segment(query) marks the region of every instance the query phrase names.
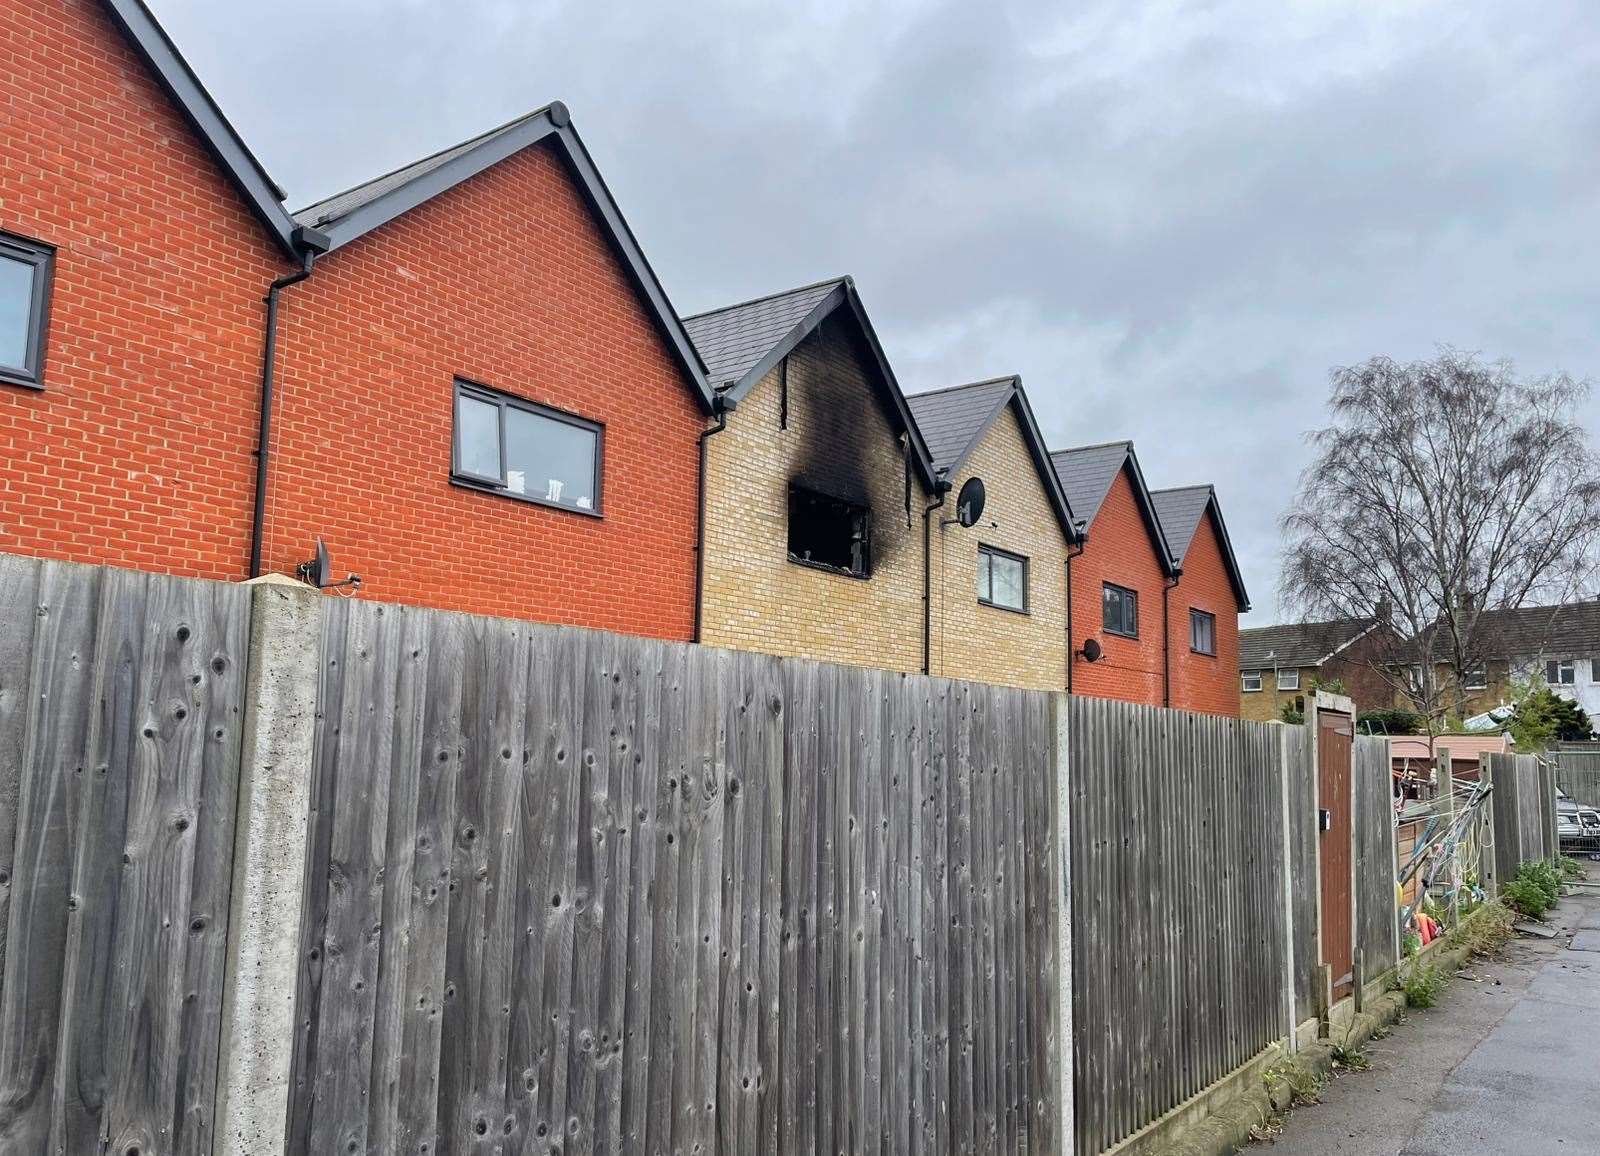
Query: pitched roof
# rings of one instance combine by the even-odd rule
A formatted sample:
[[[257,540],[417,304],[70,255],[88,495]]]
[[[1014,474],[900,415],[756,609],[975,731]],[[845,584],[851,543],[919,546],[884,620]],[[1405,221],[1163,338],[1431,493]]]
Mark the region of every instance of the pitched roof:
[[[1056,451],[1049,456],[1073,515],[1087,535],[1118,474],[1125,469],[1129,474],[1135,500],[1165,572],[1170,576],[1178,574],[1180,567],[1163,530],[1131,441],[1119,441]]]
[[[853,323],[864,342],[881,389],[910,440],[919,475],[928,488],[935,486],[935,472],[925,441],[867,315],[852,278],[846,275],[685,317],[683,324],[708,368],[708,378],[720,396],[737,403],[827,318],[841,312]]]
[[[316,229],[325,235],[331,253],[533,145],[548,141],[566,167],[680,367],[707,413],[715,409],[715,397],[696,349],[572,123],[566,106],[557,101],[477,136],[299,210],[294,219],[303,227]]]
[[[1482,611],[1476,625],[1476,636],[1482,640],[1481,652],[1491,657],[1510,659],[1561,658],[1600,655],[1600,601],[1590,600],[1559,605]]]
[[[717,389],[730,388],[741,381],[811,315],[819,307],[830,313],[843,299],[844,278],[834,278],[684,318],[684,325],[707,367],[709,379]],[[771,368],[770,364],[753,378],[757,381]]]
[[[100,0],[105,11],[149,69],[243,197],[252,212],[287,254],[296,253],[295,224],[282,204],[284,194],[221,111],[142,0]]]
[[[1286,624],[1240,630],[1239,635],[1239,666],[1241,670],[1318,666],[1374,629],[1378,620],[1370,617],[1315,623]]]
[[[1169,546],[1180,568],[1187,556],[1195,534],[1209,509],[1223,559],[1241,612],[1250,610],[1249,600],[1213,486],[1208,484],[1151,491],[1151,499]]]
[[[1077,542],[1079,535],[1072,510],[1062,490],[1019,377],[1012,375],[922,393],[906,398],[941,478],[950,479],[958,472],[1002,412],[1009,406],[1015,411],[1021,433],[1047,497],[1069,542]]]

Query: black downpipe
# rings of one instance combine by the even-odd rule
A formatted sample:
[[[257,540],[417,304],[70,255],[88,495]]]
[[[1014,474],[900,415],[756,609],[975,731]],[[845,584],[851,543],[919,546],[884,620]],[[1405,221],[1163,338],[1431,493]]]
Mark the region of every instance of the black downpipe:
[[[923,586],[924,619],[923,628],[923,655],[922,674],[931,674],[931,526],[934,513],[945,505],[947,496],[952,487],[952,482],[940,478],[935,485],[937,499],[924,508],[924,563]]]
[[[1069,548],[1065,563],[1066,593],[1066,637],[1067,645],[1066,668],[1066,693],[1071,694],[1073,690],[1073,675],[1076,658],[1075,641],[1073,630],[1073,605],[1072,560],[1084,553],[1086,546],[1085,536],[1081,532],[1075,549]]]
[[[702,431],[699,442],[697,533],[695,550],[696,556],[694,617],[692,641],[699,644],[702,635],[707,469],[707,440],[726,429],[728,413],[735,409],[737,404],[732,398],[725,398],[719,395],[714,400],[714,410],[717,420],[715,425]]]
[[[254,502],[250,550],[249,577],[255,578],[261,575],[264,526],[270,452],[271,419],[274,396],[278,306],[280,291],[309,277],[317,254],[309,250],[304,253],[302,268],[296,272],[276,279],[271,283],[265,301],[267,309],[262,375]]]
[[[1181,570],[1164,583],[1163,595],[1163,706],[1171,707],[1171,672],[1170,663],[1171,639],[1169,609],[1169,599],[1170,591],[1178,586],[1181,576]]]

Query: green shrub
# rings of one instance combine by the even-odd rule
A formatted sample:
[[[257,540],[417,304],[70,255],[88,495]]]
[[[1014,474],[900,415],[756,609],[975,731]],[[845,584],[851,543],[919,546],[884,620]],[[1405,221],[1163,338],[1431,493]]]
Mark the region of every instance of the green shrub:
[[[1561,879],[1558,867],[1550,861],[1537,861],[1524,864],[1513,879],[1502,890],[1502,898],[1506,905],[1524,916],[1539,919],[1559,901]]]
[[[1466,947],[1472,955],[1487,957],[1509,940],[1514,933],[1512,927],[1514,916],[1501,902],[1488,902],[1473,920],[1464,920],[1462,926],[1451,934],[1452,942]]]
[[[1418,735],[1423,733],[1424,719],[1422,715],[1406,709],[1389,709],[1364,712],[1357,716],[1357,730],[1363,734]]]
[[[1580,881],[1587,878],[1587,871],[1574,859],[1562,855],[1557,861],[1558,872],[1563,883],[1568,883]]]
[[[1427,1009],[1436,1005],[1439,993],[1445,984],[1445,977],[1436,966],[1430,964],[1426,966],[1413,966],[1402,987],[1408,1006],[1420,1009]]]
[[[1403,953],[1406,958],[1415,957],[1420,951],[1422,944],[1420,935],[1414,931],[1408,931],[1405,935],[1403,941]]]

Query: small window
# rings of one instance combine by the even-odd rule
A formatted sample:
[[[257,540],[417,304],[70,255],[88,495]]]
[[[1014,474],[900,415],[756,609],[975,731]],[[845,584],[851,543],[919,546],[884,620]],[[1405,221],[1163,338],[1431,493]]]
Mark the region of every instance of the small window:
[[[871,511],[865,507],[799,487],[791,487],[789,494],[788,553],[793,561],[830,570],[853,577],[866,578],[870,576],[871,538]]]
[[[1103,626],[1106,631],[1129,637],[1138,637],[1137,592],[1107,582],[1103,587]]]
[[[1600,684],[1600,657],[1590,658],[1591,672],[1591,682]]]
[[[1463,688],[1470,690],[1480,690],[1487,689],[1488,681],[1486,664],[1480,664],[1466,670],[1463,681]]]
[[[456,384],[453,471],[455,481],[525,500],[590,514],[599,514],[602,440],[601,425],[511,396],[460,382]]]
[[[1190,612],[1191,634],[1191,649],[1197,653],[1215,656],[1215,615],[1192,608]]]
[[[1552,686],[1561,685],[1573,685],[1575,681],[1575,663],[1573,659],[1547,660],[1546,667],[1546,682]]]
[[[6,234],[0,234],[0,382],[41,388],[54,251],[49,247]]]
[[[1262,688],[1262,671],[1258,670],[1241,671],[1241,690],[1247,693],[1260,692]]]
[[[991,547],[980,545],[978,559],[978,601],[984,605],[1025,613],[1028,609],[1028,558]]]
[[[1276,688],[1281,691],[1296,690],[1300,689],[1300,672],[1298,668],[1280,669],[1276,675]]]

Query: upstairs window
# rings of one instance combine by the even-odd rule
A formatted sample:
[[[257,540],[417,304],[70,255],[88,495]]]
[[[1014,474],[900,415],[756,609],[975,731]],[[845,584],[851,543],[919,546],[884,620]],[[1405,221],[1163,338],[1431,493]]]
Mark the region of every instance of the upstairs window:
[[[1128,637],[1138,637],[1138,616],[1137,595],[1135,591],[1106,582],[1103,586],[1103,627],[1108,632]]]
[[[789,492],[788,529],[788,553],[791,560],[857,578],[869,578],[871,559],[871,511],[866,507],[792,485]]]
[[[1262,690],[1262,671],[1258,670],[1241,671],[1241,691],[1248,693],[1258,692]]]
[[[0,382],[41,389],[50,290],[54,253],[49,247],[0,232]]]
[[[1569,686],[1575,684],[1575,662],[1571,659],[1561,659],[1546,661],[1546,682],[1551,686],[1565,685]]]
[[[1487,689],[1488,683],[1487,668],[1486,664],[1481,664],[1468,668],[1465,672],[1463,682],[1463,688],[1469,690],[1480,690]]]
[[[1028,609],[1028,559],[993,547],[979,545],[978,562],[978,599],[980,604],[1025,613]]]
[[[1276,688],[1281,691],[1300,689],[1300,672],[1298,668],[1290,669],[1280,669],[1276,675]]]
[[[599,424],[479,386],[457,382],[455,402],[453,477],[459,483],[534,502],[588,514],[599,514],[602,442],[603,432]]]
[[[1214,656],[1216,652],[1215,647],[1215,616],[1207,612],[1191,609],[1190,614],[1191,636],[1191,649],[1197,653]]]

